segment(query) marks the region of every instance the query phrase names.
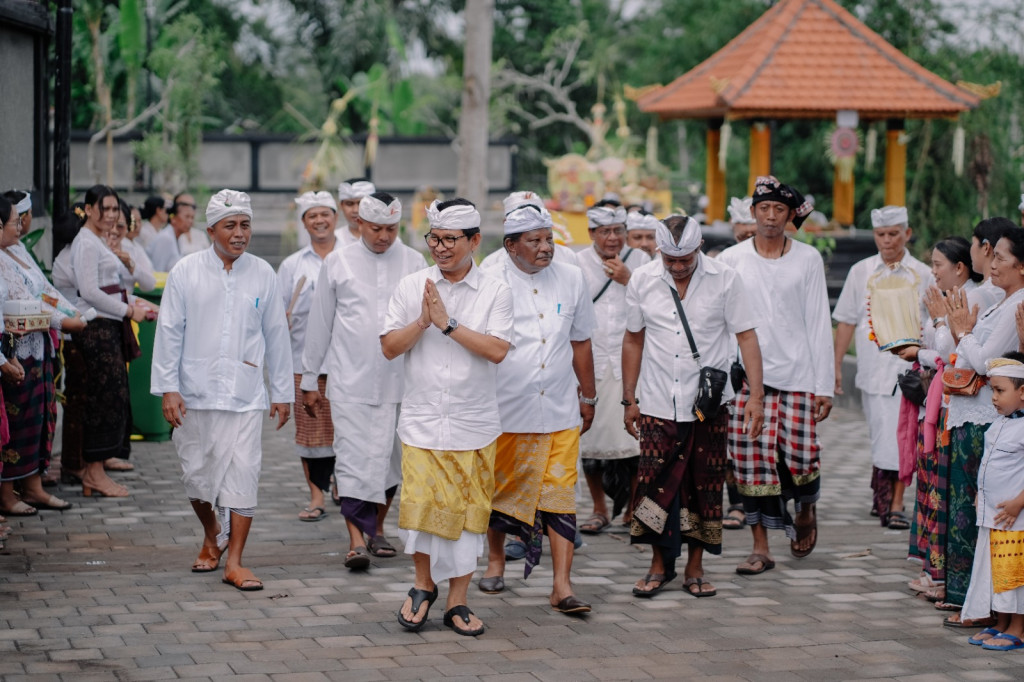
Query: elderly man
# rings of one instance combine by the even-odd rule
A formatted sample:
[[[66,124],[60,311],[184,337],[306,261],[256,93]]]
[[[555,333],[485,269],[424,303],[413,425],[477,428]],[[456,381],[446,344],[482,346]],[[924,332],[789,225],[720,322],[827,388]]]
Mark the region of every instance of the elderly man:
[[[655,233],[658,221],[656,216],[639,206],[627,212],[626,227],[626,245],[631,248],[641,250],[649,256],[654,257],[656,249]]]
[[[253,212],[248,194],[224,189],[211,198],[205,214],[212,247],[184,258],[169,276],[164,292],[154,345],[151,392],[162,397],[163,416],[175,429],[173,439],[181,462],[186,492],[205,532],[202,548],[192,568],[193,572],[212,572],[218,567],[222,553],[227,550],[223,581],[241,590],[261,590],[264,584],[240,562],[256,507],[261,460],[261,411],[269,406],[271,419],[276,417],[278,430],[287,422],[294,397],[287,322],[274,271],[268,263],[247,253]],[[265,360],[271,383],[269,402],[263,380]]]
[[[302,360],[311,309],[321,270],[326,258],[340,246],[335,236],[337,217],[337,205],[332,195],[324,191],[309,191],[295,199],[298,216],[309,238],[310,244],[289,256],[279,266],[278,275],[279,293],[285,306],[290,332],[295,389],[297,401],[295,407],[295,443],[310,494],[310,504],[297,515],[301,521],[315,522],[325,519],[324,492],[330,490],[330,479],[335,467],[335,456],[333,448],[334,433],[329,408],[314,416],[304,409],[299,409],[300,383],[303,373]],[[312,382],[318,383],[319,387],[311,387],[323,396],[326,390],[327,379],[325,366],[321,363],[313,372]]]
[[[359,208],[362,198],[376,192],[374,184],[365,178],[352,178],[339,184],[338,189],[338,200],[342,215],[347,225],[336,228],[336,236],[342,246],[358,242],[362,236],[358,220]]]
[[[151,241],[146,250],[156,272],[169,272],[184,254],[181,251],[179,238],[191,230],[195,217],[195,205],[193,200],[181,203],[175,202],[169,212],[169,222]],[[185,199],[190,199],[190,195],[185,195]]]
[[[717,590],[704,579],[703,552],[721,553],[721,504],[726,465],[727,410],[715,405],[714,397],[704,402],[708,413],[696,408],[702,367],[727,371],[737,342],[747,370],[751,396],[743,410],[742,432],[752,439],[760,436],[763,421],[760,349],[754,328],[757,319],[739,275],[730,267],[701,255],[701,228],[691,217],[669,216],[656,232],[661,257],[634,271],[627,287],[627,322],[622,354],[624,422],[629,433],[640,440],[639,482],[631,529],[632,543],[653,545],[649,572],[633,587],[634,596],[650,598],[676,577],[675,562],[685,541],[688,548],[684,587],[694,597],[711,597]],[[732,398],[732,390],[727,381],[719,398],[722,404]]]
[[[736,570],[742,574],[759,574],[774,564],[768,541],[767,529],[783,529],[791,540],[790,553],[799,558],[808,556],[818,540],[815,505],[820,495],[820,447],[814,427],[831,412],[834,383],[831,324],[823,260],[816,249],[786,236],[786,225],[790,222],[799,227],[810,210],[800,193],[771,176],[758,177],[748,215],[755,220],[755,236],[725,250],[717,259],[739,272],[752,302],[762,319],[757,331],[763,370],[765,429],[759,440],[746,437],[742,432],[742,411],[750,395],[750,386],[744,382],[729,429],[729,445],[746,521],[753,533],[753,551]],[[786,507],[792,499],[797,513],[794,523]]]
[[[587,213],[589,234],[593,247],[582,251],[577,256],[596,315],[597,325],[592,341],[598,402],[593,428],[580,439],[580,446],[584,475],[593,503],[593,512],[579,528],[583,534],[597,534],[609,526],[612,518],[623,510],[626,524],[631,519],[629,505],[635,487],[639,449],[638,442],[621,428],[618,408],[622,393],[621,349],[627,314],[626,290],[632,271],[650,261],[650,257],[640,247],[626,246],[627,224],[632,221],[635,230],[654,232],[660,222],[653,215],[636,212],[627,215],[623,208],[612,205],[592,207]],[[612,512],[607,508],[606,493],[613,501]]]
[[[515,210],[524,206],[532,206],[538,209],[546,210],[542,198],[536,193],[528,191],[517,191],[511,193],[503,199],[503,210],[505,217]],[[503,267],[509,258],[507,250],[501,247],[484,258],[480,264],[481,269],[486,271],[496,267]],[[555,242],[554,247],[554,257],[561,262],[577,265],[575,252],[567,246]],[[555,230],[554,223],[551,229]]]
[[[190,193],[182,192],[175,196],[172,203],[179,211],[190,207],[192,218],[188,220],[189,229],[178,236],[178,247],[182,257],[203,250],[209,246],[209,241],[204,231],[194,227],[194,218],[197,207],[196,200]]]
[[[871,212],[874,240],[879,253],[859,262],[851,268],[833,313],[837,326],[834,349],[835,392],[842,393],[842,361],[852,339],[856,339],[857,368],[855,386],[861,390],[862,406],[868,423],[871,440],[873,505],[871,514],[880,516],[881,525],[896,529],[908,529],[910,524],[903,508],[904,484],[898,480],[899,458],[897,440],[897,427],[901,395],[896,389],[898,375],[910,367],[910,363],[889,352],[881,351],[869,336],[871,332],[868,314],[868,280],[874,273],[904,269],[917,278],[919,299],[923,300],[924,294],[934,281],[929,267],[911,256],[906,246],[911,234],[906,207],[886,206]]]
[[[504,281],[482,274],[472,258],[480,242],[480,214],[470,201],[459,198],[431,204],[427,212],[430,228],[425,238],[436,265],[402,278],[391,300],[381,339],[382,352],[390,360],[405,354],[405,385],[398,430],[402,443],[402,493],[399,523],[406,553],[412,554],[417,578],[397,617],[401,625],[412,632],[421,629],[438,594],[436,582],[450,581],[444,623],[460,635],[481,635],[485,626],[467,607],[467,593],[487,529],[494,486],[495,441],[501,432],[496,389],[497,364],[504,359],[510,347],[514,313],[511,293]]]
[[[389,363],[378,349],[380,331],[384,326],[389,301],[400,279],[427,266],[422,255],[397,240],[402,204],[390,194],[379,192],[362,198],[359,207],[360,240],[327,257],[316,287],[303,356],[302,396],[305,410],[314,417],[334,420],[334,472],[349,537],[349,549],[344,562],[349,569],[364,570],[371,564],[366,548],[377,557],[395,556],[395,551],[382,532],[385,515],[401,479],[401,451],[396,429],[403,387],[403,357]],[[328,405],[316,384],[326,368]]]
[[[487,594],[504,591],[505,533],[515,533],[527,546],[525,577],[539,561],[543,534],[547,535],[551,549],[554,578],[550,602],[555,611],[573,614],[590,612],[590,605],[574,596],[570,579],[576,530],[575,493],[580,432],[589,429],[597,402],[590,337],[595,324],[593,307],[579,267],[555,261],[551,217],[546,209],[526,204],[506,215],[504,245],[510,257],[491,272],[510,286],[515,312],[513,349],[498,368],[498,400],[503,434],[497,440],[494,493],[488,538],[489,552],[487,570],[478,587]]]

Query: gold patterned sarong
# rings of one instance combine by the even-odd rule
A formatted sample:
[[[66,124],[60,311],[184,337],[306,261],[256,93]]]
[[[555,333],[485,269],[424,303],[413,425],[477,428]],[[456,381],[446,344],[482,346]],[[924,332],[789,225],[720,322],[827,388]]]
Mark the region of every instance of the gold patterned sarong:
[[[575,487],[577,479],[577,462],[579,454],[579,427],[546,434],[505,433],[498,437],[495,465],[495,489],[491,506],[494,511],[500,512],[532,526],[537,511],[570,514],[575,514]]]
[[[482,449],[464,451],[426,450],[402,443],[402,483],[399,522],[399,528],[426,532],[448,540],[458,540],[464,530],[471,533],[483,534],[487,531],[494,485],[495,441]]]
[[[992,580],[994,593],[1001,593],[1010,591],[1024,586],[1024,531],[1010,531],[991,529],[989,536],[989,541],[992,569]]]

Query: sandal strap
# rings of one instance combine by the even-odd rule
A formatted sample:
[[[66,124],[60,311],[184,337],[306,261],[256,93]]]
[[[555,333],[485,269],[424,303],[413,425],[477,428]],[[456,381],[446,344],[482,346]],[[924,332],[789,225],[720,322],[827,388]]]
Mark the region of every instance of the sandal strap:
[[[446,614],[453,620],[454,616],[459,616],[467,625],[471,623],[470,616],[474,613],[465,605],[458,605],[451,608]]]

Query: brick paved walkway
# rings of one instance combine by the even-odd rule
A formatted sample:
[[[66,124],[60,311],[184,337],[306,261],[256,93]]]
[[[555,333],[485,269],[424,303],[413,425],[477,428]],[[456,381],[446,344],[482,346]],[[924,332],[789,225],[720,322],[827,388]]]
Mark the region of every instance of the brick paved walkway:
[[[220,574],[193,574],[188,570],[199,548],[199,529],[181,489],[176,458],[171,444],[136,444],[136,472],[118,476],[135,494],[122,500],[88,499],[66,486],[60,493],[75,504],[73,510],[8,521],[16,529],[0,557],[0,680],[71,680],[245,679],[286,681],[423,679],[556,681],[625,679],[820,680],[871,678],[910,680],[1009,680],[1024,677],[1024,655],[982,651],[967,644],[963,633],[941,627],[941,614],[909,593],[905,584],[917,571],[905,560],[907,533],[883,530],[869,515],[868,460],[862,416],[856,411],[838,409],[822,429],[825,468],[818,547],[807,560],[792,559],[780,532],[771,534],[777,569],[755,577],[738,577],[732,569],[751,549],[748,531],[727,531],[723,556],[706,558],[707,577],[718,587],[719,596],[698,601],[682,591],[678,580],[652,601],[633,598],[631,584],[645,572],[650,554],[629,544],[623,528],[590,538],[577,555],[573,577],[580,596],[594,604],[594,613],[582,620],[551,612],[547,602],[551,575],[547,556],[528,581],[521,580],[521,564],[509,563],[505,595],[488,597],[471,588],[471,605],[489,627],[484,637],[462,638],[441,625],[443,595],[420,633],[403,632],[394,616],[412,580],[411,562],[405,557],[375,560],[368,574],[352,574],[342,567],[344,525],[335,508],[323,523],[300,523],[295,516],[308,500],[299,464],[290,447],[293,426],[266,434],[260,507],[246,553],[247,562],[267,584],[263,592],[241,593],[220,582]],[[395,538],[393,513],[388,534]]]

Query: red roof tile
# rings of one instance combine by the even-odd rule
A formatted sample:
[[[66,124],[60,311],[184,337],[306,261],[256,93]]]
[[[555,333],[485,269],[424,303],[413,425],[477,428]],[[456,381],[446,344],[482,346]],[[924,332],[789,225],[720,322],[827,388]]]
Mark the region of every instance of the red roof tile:
[[[703,118],[710,117],[751,118],[831,118],[837,110],[857,110],[862,118],[950,117],[978,106],[979,97],[935,75],[907,57],[832,0],[782,0],[719,51],[672,83],[644,95],[637,101],[641,110],[668,118]]]

